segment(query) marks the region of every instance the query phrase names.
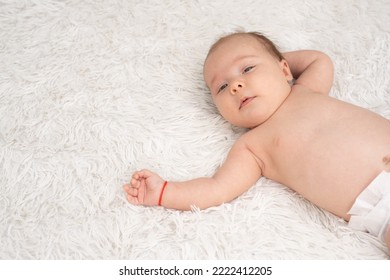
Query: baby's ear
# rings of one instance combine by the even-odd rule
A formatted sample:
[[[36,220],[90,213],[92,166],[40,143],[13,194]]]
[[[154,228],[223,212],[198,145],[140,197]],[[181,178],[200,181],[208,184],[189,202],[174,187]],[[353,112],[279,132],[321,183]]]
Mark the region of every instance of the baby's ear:
[[[287,61],[284,59],[283,59],[279,62],[280,64],[280,66],[283,72],[286,77],[287,80],[290,81],[293,79],[293,75],[292,74],[289,66]]]

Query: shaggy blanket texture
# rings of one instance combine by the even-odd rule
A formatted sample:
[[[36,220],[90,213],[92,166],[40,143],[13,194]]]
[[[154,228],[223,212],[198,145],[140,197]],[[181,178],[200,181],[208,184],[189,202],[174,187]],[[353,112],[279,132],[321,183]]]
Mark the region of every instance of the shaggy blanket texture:
[[[4,259],[389,259],[384,243],[366,233],[350,230],[344,221],[318,208],[284,186],[263,178],[244,194],[230,203],[202,211],[196,210],[184,212],[156,207],[139,207],[128,204],[121,187],[136,169],[147,168],[159,173],[168,180],[182,180],[212,175],[225,158],[231,146],[244,130],[232,126],[222,119],[213,104],[202,77],[202,66],[209,47],[219,36],[237,30],[260,31],[272,38],[282,51],[301,49],[318,49],[328,54],[335,63],[335,80],[331,96],[372,110],[390,119],[389,71],[390,67],[390,2],[386,0],[369,1],[361,0],[290,0],[193,1],[79,0],[57,1],[53,0],[31,1],[6,0],[0,2],[0,257]]]

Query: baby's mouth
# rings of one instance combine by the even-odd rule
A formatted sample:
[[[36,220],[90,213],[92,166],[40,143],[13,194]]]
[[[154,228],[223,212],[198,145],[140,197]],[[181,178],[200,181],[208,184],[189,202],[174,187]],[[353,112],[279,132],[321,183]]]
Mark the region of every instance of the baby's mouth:
[[[247,97],[245,98],[241,101],[239,109],[243,108],[245,106],[251,102],[255,97]]]

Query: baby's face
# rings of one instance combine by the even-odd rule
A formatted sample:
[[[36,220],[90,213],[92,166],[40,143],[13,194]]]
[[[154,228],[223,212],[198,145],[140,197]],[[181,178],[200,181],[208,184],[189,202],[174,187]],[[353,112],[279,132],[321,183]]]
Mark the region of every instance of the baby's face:
[[[222,43],[214,50],[210,54],[205,62],[204,69],[204,79],[211,92],[213,100],[222,116],[231,123],[237,126],[249,128],[255,127],[263,123],[276,111],[286,98],[292,89],[287,81],[292,79],[291,73],[285,60],[280,61],[269,53],[261,43],[251,36],[245,35],[231,37]]]

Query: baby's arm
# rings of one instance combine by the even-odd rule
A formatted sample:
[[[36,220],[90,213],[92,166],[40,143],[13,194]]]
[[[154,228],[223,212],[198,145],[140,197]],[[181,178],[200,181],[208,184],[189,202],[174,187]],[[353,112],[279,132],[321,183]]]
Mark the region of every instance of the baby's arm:
[[[297,78],[296,83],[297,84],[305,86],[316,92],[328,95],[333,83],[333,64],[330,58],[325,54],[319,51],[311,50],[299,50],[301,51],[296,51],[284,53],[283,54],[289,65],[291,71],[294,77]]]
[[[261,176],[261,169],[252,153],[246,147],[240,139],[232,148],[225,162],[213,176],[209,178],[200,178],[182,182],[169,182],[164,190],[161,203],[163,207],[184,210],[190,210],[192,205],[204,209],[212,206],[216,206],[232,200],[250,188]],[[127,196],[128,201],[133,204],[150,206],[157,205],[164,182],[164,180],[156,174],[147,170],[142,170],[134,174],[131,183],[124,186]]]

